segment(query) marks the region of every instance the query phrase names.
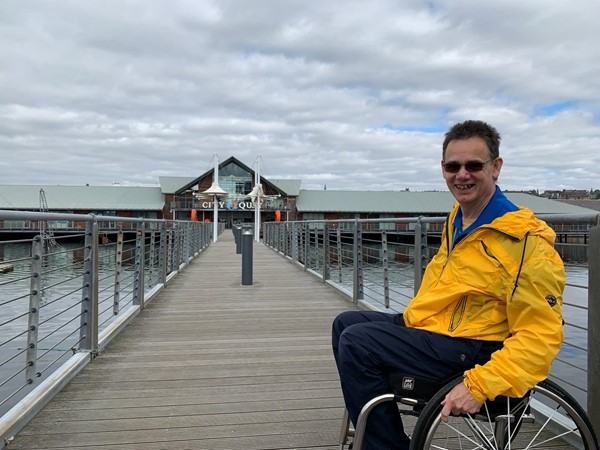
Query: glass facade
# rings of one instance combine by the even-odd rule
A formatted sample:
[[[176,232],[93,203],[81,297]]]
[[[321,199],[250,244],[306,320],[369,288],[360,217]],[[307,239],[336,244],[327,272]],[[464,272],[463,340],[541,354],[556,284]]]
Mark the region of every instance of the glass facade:
[[[221,188],[229,194],[233,196],[240,195],[247,195],[252,190],[253,174],[245,170],[236,164],[231,163],[219,169],[219,179],[218,181]]]

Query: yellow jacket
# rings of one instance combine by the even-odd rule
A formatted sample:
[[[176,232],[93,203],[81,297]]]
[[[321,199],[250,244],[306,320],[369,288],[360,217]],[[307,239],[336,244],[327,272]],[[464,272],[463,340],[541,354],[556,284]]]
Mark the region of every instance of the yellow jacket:
[[[519,397],[548,375],[552,361],[558,352],[564,337],[561,310],[565,276],[562,260],[554,248],[555,233],[546,223],[535,218],[530,210],[522,208],[518,211],[507,213],[488,224],[479,227],[466,236],[452,249],[453,221],[459,205],[455,205],[444,228],[440,250],[428,265],[419,292],[404,311],[404,319],[407,326],[451,336],[492,341],[504,341],[503,348],[493,353],[490,361],[465,372],[465,384],[474,398],[481,402],[487,398],[493,399],[498,395]]]

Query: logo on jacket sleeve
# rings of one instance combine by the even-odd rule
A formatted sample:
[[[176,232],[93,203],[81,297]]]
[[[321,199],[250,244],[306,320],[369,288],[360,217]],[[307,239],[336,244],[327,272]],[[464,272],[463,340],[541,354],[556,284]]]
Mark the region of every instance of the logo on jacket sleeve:
[[[557,298],[553,295],[547,295],[545,298],[548,303],[551,306],[549,307],[553,307],[555,306],[557,302]]]

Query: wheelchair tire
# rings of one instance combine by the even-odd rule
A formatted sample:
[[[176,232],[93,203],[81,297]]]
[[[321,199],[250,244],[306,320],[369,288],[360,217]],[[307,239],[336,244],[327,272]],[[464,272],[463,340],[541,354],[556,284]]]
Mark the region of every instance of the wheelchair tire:
[[[573,448],[589,450],[599,450],[598,441],[586,412],[571,395],[555,383],[549,380],[542,381],[523,399],[509,399],[505,404],[507,413],[510,406],[512,420],[507,420],[508,414],[491,414],[492,407],[484,404],[478,414],[470,415],[451,416],[446,424],[441,421],[440,414],[442,409],[441,402],[450,390],[463,381],[461,376],[446,385],[435,394],[423,409],[413,431],[410,450],[448,450],[453,449],[522,450],[532,448]]]

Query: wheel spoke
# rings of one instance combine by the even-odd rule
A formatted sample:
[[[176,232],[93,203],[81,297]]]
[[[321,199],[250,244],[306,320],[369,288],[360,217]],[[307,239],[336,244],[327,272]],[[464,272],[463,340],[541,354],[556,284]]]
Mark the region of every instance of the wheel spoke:
[[[562,448],[594,450],[600,450],[589,419],[584,410],[571,395],[551,381],[545,380],[533,389],[529,395],[519,399],[501,399],[490,405],[484,403],[481,412],[474,415],[451,416],[447,422],[441,421],[441,401],[453,386],[449,385],[437,393],[422,411],[413,434],[414,449],[422,450],[541,450],[556,446]]]

